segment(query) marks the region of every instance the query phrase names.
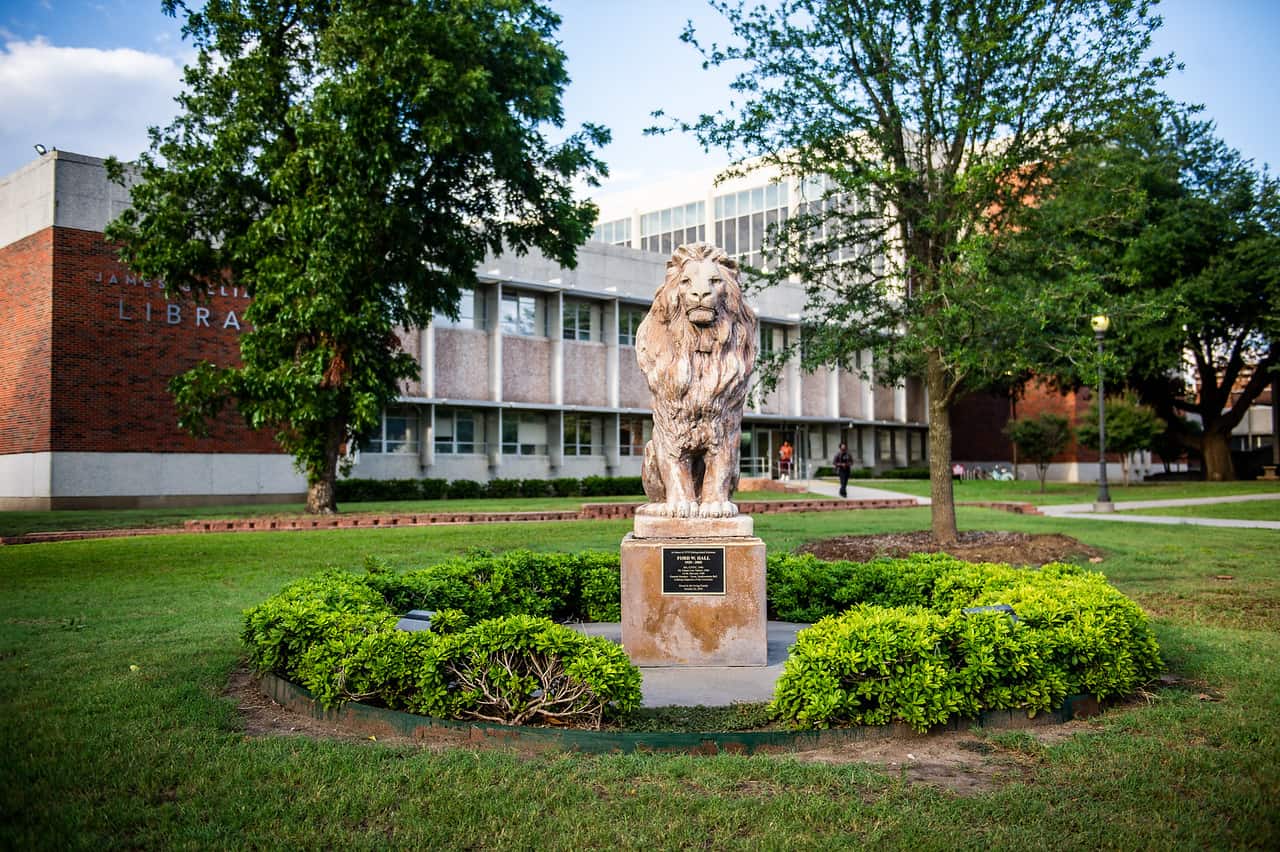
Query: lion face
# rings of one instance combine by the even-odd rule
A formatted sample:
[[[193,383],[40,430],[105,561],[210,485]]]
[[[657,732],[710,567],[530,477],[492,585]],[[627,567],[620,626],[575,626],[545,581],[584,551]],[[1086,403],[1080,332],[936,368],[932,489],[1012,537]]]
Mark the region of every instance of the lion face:
[[[681,307],[690,323],[700,327],[706,327],[715,323],[724,301],[725,284],[719,264],[708,258],[686,261],[681,271],[679,295],[682,302]]]

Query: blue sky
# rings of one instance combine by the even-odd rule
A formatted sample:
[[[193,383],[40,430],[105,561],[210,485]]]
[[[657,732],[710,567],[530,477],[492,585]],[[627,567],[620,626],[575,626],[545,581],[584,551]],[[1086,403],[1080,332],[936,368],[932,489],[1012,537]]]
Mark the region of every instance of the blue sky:
[[[0,176],[35,158],[34,143],[100,156],[112,154],[129,159],[147,147],[145,127],[170,120],[182,65],[191,56],[177,21],[163,16],[158,0],[74,0],[0,0]],[[685,117],[722,104],[728,99],[728,73],[702,71],[697,53],[677,40],[686,19],[692,17],[700,32],[724,33],[721,20],[696,0],[550,0],[563,19],[560,35],[573,82],[564,96],[568,124],[591,121],[611,127],[615,141],[603,152],[613,174],[606,189],[623,190],[672,175],[723,164],[723,154],[705,155],[691,138],[674,135],[655,139],[641,134],[655,108]],[[1166,91],[1180,100],[1204,104],[1224,140],[1258,162],[1280,169],[1280,65],[1275,57],[1280,41],[1280,0],[1168,0],[1158,7],[1166,23],[1156,37],[1156,50],[1175,53],[1187,68],[1166,82]]]

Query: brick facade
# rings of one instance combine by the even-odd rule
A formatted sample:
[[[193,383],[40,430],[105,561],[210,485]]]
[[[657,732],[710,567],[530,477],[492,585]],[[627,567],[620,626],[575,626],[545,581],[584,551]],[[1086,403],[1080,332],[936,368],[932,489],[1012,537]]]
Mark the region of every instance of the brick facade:
[[[49,228],[0,248],[0,410],[0,454],[50,451],[52,325],[53,317],[52,286],[53,229]]]
[[[134,452],[279,453],[270,433],[249,431],[232,407],[212,426],[209,438],[196,438],[177,428],[177,415],[167,385],[170,378],[206,360],[219,364],[237,363],[239,328],[248,328],[242,316],[249,300],[237,290],[228,287],[199,301],[186,296],[169,301],[157,285],[132,275],[120,263],[100,232],[53,226],[0,250],[0,272],[10,284],[0,294],[0,307],[12,320],[4,337],[4,350],[19,353],[2,364],[1,417],[0,453],[37,452]]]

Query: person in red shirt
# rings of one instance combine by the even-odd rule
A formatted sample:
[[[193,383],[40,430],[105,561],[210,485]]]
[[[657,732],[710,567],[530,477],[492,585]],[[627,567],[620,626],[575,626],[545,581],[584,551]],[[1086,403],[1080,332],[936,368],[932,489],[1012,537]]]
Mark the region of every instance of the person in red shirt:
[[[784,481],[788,480],[790,476],[793,456],[793,446],[785,439],[779,451],[779,467],[781,479]]]

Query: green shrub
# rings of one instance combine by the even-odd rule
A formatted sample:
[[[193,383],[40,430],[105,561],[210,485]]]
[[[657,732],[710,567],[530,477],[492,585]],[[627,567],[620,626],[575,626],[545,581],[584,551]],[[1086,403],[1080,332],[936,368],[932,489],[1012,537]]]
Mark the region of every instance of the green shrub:
[[[519,496],[527,498],[537,498],[549,496],[552,494],[550,480],[542,479],[524,479],[520,481]]]
[[[439,478],[426,478],[419,481],[419,497],[424,500],[441,500],[447,498],[449,484],[447,480]]]
[[[850,477],[854,479],[869,479],[874,477],[874,472],[872,468],[868,467],[859,467],[857,468],[851,468]]]
[[[491,498],[499,498],[503,499],[519,497],[521,489],[521,480],[496,478],[489,481],[484,487],[484,496]]]
[[[574,478],[558,478],[547,481],[553,495],[557,497],[575,497],[581,495],[581,480]]]
[[[626,712],[639,706],[641,675],[620,646],[601,637],[589,637],[544,618],[520,615],[483,621],[464,631],[440,637],[434,653],[446,679],[454,686],[420,710],[431,714],[515,724],[536,723],[585,724],[597,728],[606,713]]]
[[[930,479],[930,470],[926,467],[902,467],[884,471],[881,473],[881,477],[887,479],[922,480],[926,480]]]
[[[581,480],[581,495],[588,497],[619,496],[644,494],[641,477],[612,477],[590,476]]]
[[[831,466],[821,466],[816,469],[813,475],[815,478],[836,477],[837,475],[835,468]]]
[[[1103,698],[1129,694],[1158,674],[1162,666],[1153,632],[1142,611],[1098,574],[1073,565],[1051,564],[1039,569],[1018,569],[1007,565],[966,563],[940,553],[862,563],[824,563],[809,555],[772,557],[768,564],[770,604],[780,617],[827,616],[800,635],[777,686],[774,708],[798,727],[897,720],[921,730],[954,717],[972,717],[991,709],[1022,710],[1032,715],[1058,707],[1068,694],[1087,693]],[[1010,606],[1016,615],[962,610],[1001,604]]]
[[[273,671],[308,688],[326,708],[351,700],[374,700],[389,707],[445,717],[483,719],[512,724],[528,722],[599,725],[604,716],[638,707],[640,675],[620,647],[603,639],[587,637],[540,616],[577,617],[579,612],[618,616],[618,558],[616,554],[538,554],[516,552],[499,555],[482,553],[405,574],[393,574],[381,560],[367,559],[365,576],[329,570],[291,584],[275,596],[246,612],[242,634],[251,664],[260,671]],[[410,632],[395,630],[397,615],[412,609],[435,609],[430,631]]]
[[[449,482],[447,495],[449,499],[474,499],[484,496],[485,492],[485,485],[472,480],[460,479]]]

